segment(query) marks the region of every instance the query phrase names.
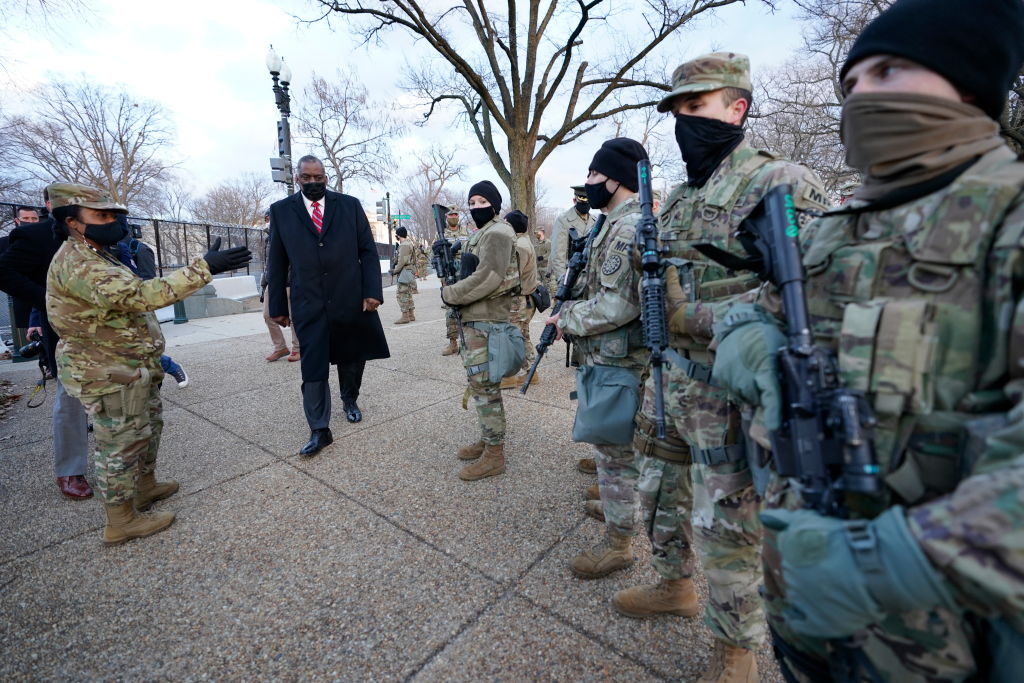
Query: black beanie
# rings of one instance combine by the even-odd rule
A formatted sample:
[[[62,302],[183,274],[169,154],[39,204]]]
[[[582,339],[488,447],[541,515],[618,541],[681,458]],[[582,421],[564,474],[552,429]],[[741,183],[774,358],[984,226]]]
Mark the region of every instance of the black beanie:
[[[516,233],[523,233],[527,232],[528,226],[528,217],[522,212],[518,210],[514,210],[504,216],[504,220],[508,222],[513,228]]]
[[[495,185],[489,181],[486,180],[475,183],[469,190],[468,197],[478,195],[487,199],[495,210],[495,215],[500,211],[502,200],[500,193]]]
[[[908,59],[940,74],[961,91],[974,97],[973,103],[994,119],[998,119],[1003,110],[1010,87],[1024,60],[1024,3],[1020,0],[899,0],[869,24],[857,38],[840,73],[840,81],[857,61],[879,54],[890,54]]]
[[[618,181],[634,192],[639,190],[638,179],[637,162],[648,158],[647,152],[641,144],[629,138],[622,137],[605,141],[595,155],[589,166],[589,170],[600,172],[612,179]]]
[[[407,228],[403,227],[398,227],[394,233],[399,237],[404,238],[408,236],[408,232]]]

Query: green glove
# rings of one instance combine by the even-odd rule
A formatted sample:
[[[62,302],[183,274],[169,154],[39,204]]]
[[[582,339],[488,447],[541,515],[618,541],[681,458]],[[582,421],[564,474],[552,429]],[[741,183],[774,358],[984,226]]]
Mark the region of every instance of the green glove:
[[[944,580],[928,561],[907,525],[903,507],[894,506],[872,521],[852,521],[826,517],[809,510],[769,510],[761,514],[767,533],[776,535],[776,547],[781,557],[785,592],[784,615],[789,626],[797,633],[823,638],[842,638],[883,620],[886,614],[942,607],[958,611]]]
[[[781,393],[777,369],[777,351],[786,345],[786,339],[775,320],[757,304],[742,303],[732,306],[721,322],[714,327],[718,343],[713,371],[713,382],[726,389],[749,405],[762,408],[766,428],[772,431],[777,430],[781,424]]]

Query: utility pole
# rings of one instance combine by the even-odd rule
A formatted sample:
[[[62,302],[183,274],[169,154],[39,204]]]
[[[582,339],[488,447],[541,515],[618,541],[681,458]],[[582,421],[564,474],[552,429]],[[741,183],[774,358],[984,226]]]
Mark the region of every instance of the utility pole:
[[[290,113],[290,100],[289,87],[291,80],[291,72],[284,59],[276,54],[271,46],[266,58],[266,64],[272,79],[276,105],[281,115],[277,125],[279,152],[279,157],[270,159],[273,181],[285,184],[289,195],[294,193],[294,184],[291,160],[291,147],[289,117]]]

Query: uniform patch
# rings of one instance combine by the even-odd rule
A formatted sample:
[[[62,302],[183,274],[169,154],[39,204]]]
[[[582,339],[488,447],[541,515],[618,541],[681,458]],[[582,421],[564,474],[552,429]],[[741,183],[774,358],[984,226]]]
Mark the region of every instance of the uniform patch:
[[[618,254],[612,254],[603,263],[601,271],[603,275],[612,275],[622,266],[622,257]]]

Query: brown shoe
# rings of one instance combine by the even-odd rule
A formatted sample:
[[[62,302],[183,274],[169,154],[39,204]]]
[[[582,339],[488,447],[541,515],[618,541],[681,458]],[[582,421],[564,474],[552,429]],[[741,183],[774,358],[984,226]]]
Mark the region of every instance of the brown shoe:
[[[134,538],[146,537],[164,530],[172,524],[175,518],[174,513],[167,512],[161,513],[137,513],[131,500],[120,504],[109,504],[105,505],[107,521],[102,537],[105,545],[115,545],[123,543]]]
[[[503,445],[498,445],[486,445],[481,458],[463,468],[459,473],[460,480],[473,481],[505,473],[505,461],[503,453]]]
[[[519,386],[521,382],[517,381],[517,376],[509,376],[511,377],[506,377],[501,380],[500,386],[500,390],[513,389]]]
[[[584,500],[600,500],[599,488],[598,484],[593,484],[585,489],[584,494]]]
[[[698,683],[756,683],[760,680],[755,655],[753,651],[737,647],[716,639],[711,659],[707,668],[698,679]]]
[[[286,349],[279,349],[281,350],[276,350],[264,358],[268,362],[274,362],[289,355],[289,351]]]
[[[578,471],[587,474],[596,474],[597,472],[596,464],[594,458],[581,458],[578,460],[577,467]]]
[[[606,537],[601,543],[573,558],[570,562],[570,569],[575,576],[582,579],[594,579],[601,578],[615,571],[631,566],[635,561],[631,547],[631,537],[622,535],[610,528],[606,530]]]
[[[612,604],[620,614],[634,618],[642,618],[665,614],[686,617],[696,617],[701,611],[698,597],[691,578],[669,580],[663,578],[655,585],[643,585],[618,591],[613,597]]]
[[[155,473],[151,472],[149,474],[141,475],[137,481],[134,503],[137,510],[142,511],[146,510],[155,502],[169,497],[179,490],[179,482],[172,480],[161,482],[156,482]]]
[[[289,354],[288,359],[289,362],[295,362],[299,361],[301,357],[299,351],[294,351]]]
[[[459,349],[457,343],[455,339],[451,339],[448,346],[442,351],[441,356],[448,356],[453,355],[459,353]]]
[[[56,480],[59,490],[65,497],[75,500],[82,500],[91,498],[94,494],[92,489],[83,475],[72,475],[74,476],[57,477]]]
[[[586,515],[600,522],[605,522],[605,516],[603,510],[603,504],[601,500],[597,499],[598,500],[586,500],[584,506],[584,510]]]
[[[480,457],[484,453],[485,445],[482,439],[476,442],[467,446],[460,447],[457,452],[457,457],[462,460],[474,460]]]
[[[410,323],[413,319],[408,312],[403,312],[401,317],[399,319],[395,320],[393,324],[398,325]]]

